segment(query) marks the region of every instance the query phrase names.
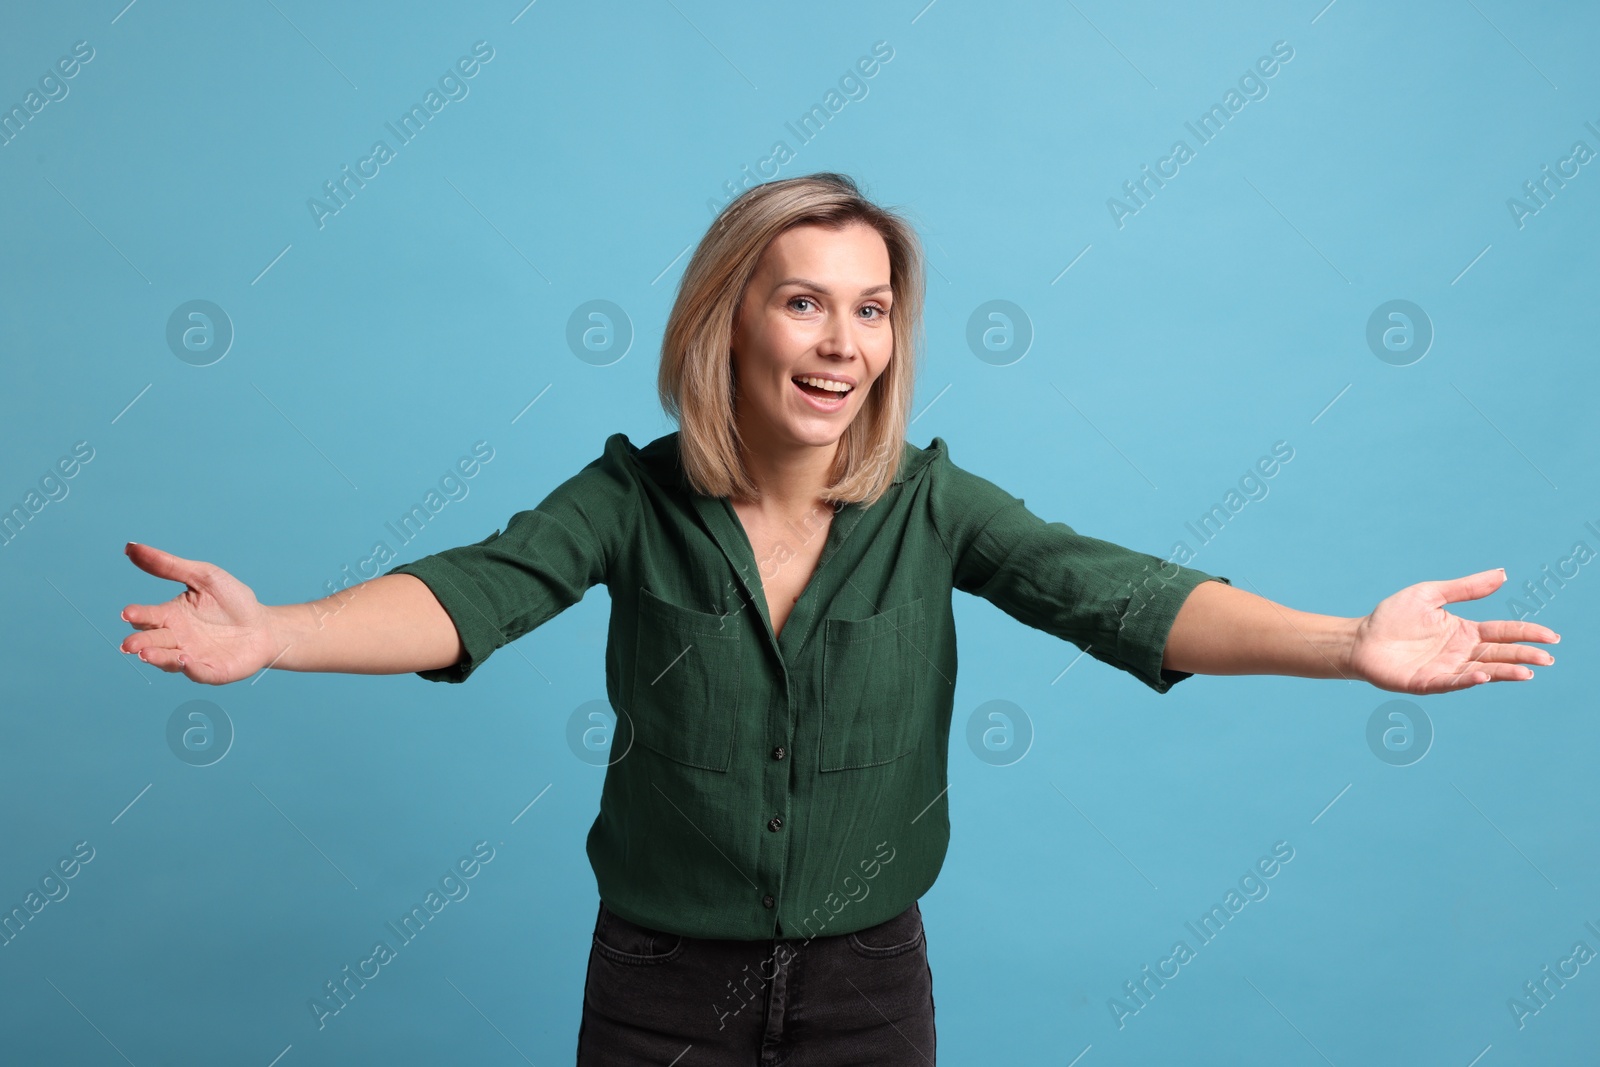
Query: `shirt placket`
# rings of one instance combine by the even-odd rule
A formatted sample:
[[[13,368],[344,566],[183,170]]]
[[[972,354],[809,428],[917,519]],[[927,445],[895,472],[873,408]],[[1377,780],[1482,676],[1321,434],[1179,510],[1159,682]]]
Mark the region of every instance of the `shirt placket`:
[[[796,801],[804,799],[806,762],[795,765],[795,744],[798,691],[816,692],[821,681],[806,677],[803,654],[812,625],[812,613],[823,594],[818,588],[826,583],[826,566],[860,520],[862,508],[849,504],[835,513],[816,568],[793,607],[781,635],[775,635],[754,551],[728,499],[695,496],[695,505],[709,532],[727,559],[749,602],[755,604],[770,655],[762,659],[776,666],[779,684],[770,685],[764,720],[767,733],[759,808],[745,815],[762,823],[763,844],[757,877],[761,905],[771,914],[774,933],[778,926],[779,901],[783,900],[795,833],[803,828],[797,824]]]

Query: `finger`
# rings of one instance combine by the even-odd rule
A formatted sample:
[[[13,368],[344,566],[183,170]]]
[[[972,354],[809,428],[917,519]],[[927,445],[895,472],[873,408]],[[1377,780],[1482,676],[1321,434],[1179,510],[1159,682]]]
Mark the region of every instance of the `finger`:
[[[119,647],[125,653],[135,654],[147,649],[162,648],[179,649],[178,640],[171,630],[159,628],[146,629],[127,636]]]
[[[1480,660],[1471,664],[1462,672],[1462,676],[1468,680],[1468,684],[1481,684],[1485,682],[1519,681],[1530,680],[1535,674],[1530,668],[1516,664],[1492,662],[1485,662]]]
[[[153,547],[129,541],[125,547],[125,552],[136,566],[154,575],[190,585],[202,584],[213,569],[212,564],[182,558]]]
[[[184,666],[185,654],[179,650],[171,648],[156,648],[143,650],[138,654],[141,660],[169,673],[182,673]]]
[[[125,606],[120,615],[123,621],[130,623],[137,629],[142,630],[164,625],[169,604],[158,605],[132,604]]]
[[[1560,642],[1560,635],[1549,628],[1528,622],[1509,620],[1493,620],[1477,624],[1479,634],[1484,640],[1502,642],[1531,641],[1551,644]]]
[[[1436,603],[1452,603],[1481,598],[1495,591],[1506,581],[1504,568],[1496,568],[1453,579],[1426,583]]]
[[[1520,644],[1488,644],[1478,650],[1477,661],[1482,662],[1551,665],[1555,662],[1551,654],[1542,649]]]
[[[1534,676],[1534,672],[1530,668],[1516,664],[1498,663],[1482,663],[1479,670],[1489,673],[1489,681],[1520,681],[1531,680]]]
[[[1469,669],[1462,672],[1437,676],[1426,683],[1419,689],[1413,690],[1421,695],[1440,694],[1469,688],[1488,680],[1487,675],[1475,669]]]
[[[1475,661],[1466,665],[1458,672],[1437,676],[1422,692],[1426,694],[1444,693],[1465,689],[1489,682],[1530,680],[1534,673],[1528,668],[1512,664]]]

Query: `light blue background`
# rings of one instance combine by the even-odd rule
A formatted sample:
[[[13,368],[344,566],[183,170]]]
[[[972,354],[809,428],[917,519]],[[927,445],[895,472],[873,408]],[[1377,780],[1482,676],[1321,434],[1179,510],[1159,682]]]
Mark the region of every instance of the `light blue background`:
[[[785,139],[795,154],[782,176],[835,168],[913,216],[930,255],[926,358],[911,441],[946,437],[956,463],[1001,483],[1042,516],[1160,556],[1278,440],[1295,456],[1192,562],[1293,608],[1357,617],[1404,585],[1506,566],[1505,590],[1453,609],[1471,619],[1510,618],[1512,594],[1583,541],[1600,550],[1594,305],[1600,164],[1590,163],[1519,229],[1505,203],[1581,139],[1600,150],[1599,15],[1579,3],[1265,4],[706,3],[238,4],[110,1],[16,9],[0,37],[0,104],[9,109],[80,39],[95,56],[0,152],[0,330],[5,376],[0,503],[10,508],[80,439],[96,456],[0,553],[7,619],[0,740],[0,909],[11,909],[81,839],[96,856],[0,955],[0,1058],[17,1063],[570,1063],[597,895],[583,849],[602,780],[564,741],[572,709],[602,698],[607,597],[600,589],[453,688],[400,677],[285,674],[209,690],[119,655],[120,608],[176,592],[123,558],[130,538],[227,568],[271,604],[315,599],[479,439],[496,455],[400,558],[479,540],[594,458],[616,430],[641,444],[671,430],[654,395],[658,342],[682,268],[730,181]],[[1589,563],[1536,616],[1565,637],[1535,680],[1413,700],[1437,735],[1420,762],[1392,767],[1367,747],[1368,716],[1393,695],[1358,682],[1198,677],[1158,695],[1076,650],[965,595],[951,762],[952,850],[925,908],[943,1062],[1555,1065],[1592,1062],[1600,1026],[1600,963],[1590,963],[1519,1029],[1506,1002],[1600,926],[1593,654],[1600,565]],[[307,1003],[481,838],[496,857],[380,976],[319,1031]],[[1279,840],[1296,852],[1255,901],[1120,1030],[1108,1005]],[[480,39],[494,59],[322,229],[306,205]],[[1278,40],[1295,52],[1253,100],[1121,229],[1105,203],[1158,158]],[[219,702],[237,729],[227,757],[203,769],[176,759],[164,736],[173,709],[196,697]],[[194,298],[221,305],[237,333],[227,357],[206,368],[179,361],[164,340],[173,309]],[[967,715],[994,698],[1018,703],[1038,734],[1026,758],[1002,769],[963,744]],[[1394,367],[1366,346],[1367,317],[1391,298],[1420,304],[1437,333],[1424,359]],[[996,367],[966,346],[968,316],[994,298],[1022,306],[1036,335],[1024,359]],[[593,298],[624,307],[635,335],[626,357],[599,367],[567,347],[568,315]],[[809,144],[785,130],[880,40],[894,56]]]

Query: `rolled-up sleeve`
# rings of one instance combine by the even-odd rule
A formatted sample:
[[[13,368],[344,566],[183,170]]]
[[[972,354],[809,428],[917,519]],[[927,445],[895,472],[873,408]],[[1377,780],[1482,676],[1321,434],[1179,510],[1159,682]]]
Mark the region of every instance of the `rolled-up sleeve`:
[[[503,529],[476,543],[448,549],[390,568],[385,574],[409,574],[424,582],[453,620],[464,649],[462,659],[447,667],[415,672],[426,680],[462,683],[496,650],[520,637],[582,599],[589,588],[604,583],[633,519],[632,495],[636,482],[627,454],[631,447],[623,434],[608,437],[603,455],[551,491],[536,507],[513,514]]]
[[[1093,657],[1129,673],[1160,694],[1193,673],[1161,668],[1170,629],[1185,599],[1196,586],[1209,579],[1231,584],[1229,579],[1079,533],[1065,523],[1045,521],[992,482],[953,465],[946,456],[934,472],[935,513],[953,568],[953,586],[984,598],[1023,623],[1073,643]]]

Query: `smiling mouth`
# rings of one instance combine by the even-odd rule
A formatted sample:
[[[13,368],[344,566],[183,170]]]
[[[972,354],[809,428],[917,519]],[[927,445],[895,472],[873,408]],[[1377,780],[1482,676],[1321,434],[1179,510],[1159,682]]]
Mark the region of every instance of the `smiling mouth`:
[[[829,389],[810,384],[797,377],[791,379],[801,392],[823,403],[832,403],[842,401],[854,391],[854,387],[845,387],[841,389]],[[844,383],[833,383],[842,387]]]

